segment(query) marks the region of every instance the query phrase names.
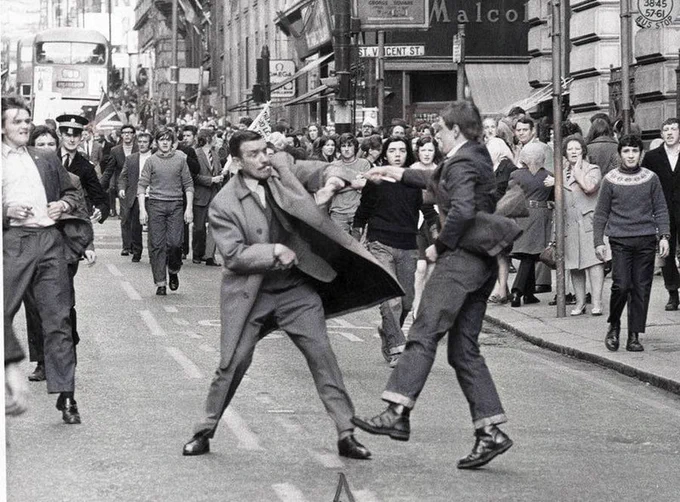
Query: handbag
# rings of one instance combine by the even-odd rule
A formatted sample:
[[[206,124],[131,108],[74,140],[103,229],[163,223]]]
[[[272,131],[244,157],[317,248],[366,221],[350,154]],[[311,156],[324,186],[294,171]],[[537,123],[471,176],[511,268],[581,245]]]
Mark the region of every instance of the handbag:
[[[556,269],[556,246],[555,242],[550,242],[543,251],[539,254],[539,260],[551,269],[554,270]]]

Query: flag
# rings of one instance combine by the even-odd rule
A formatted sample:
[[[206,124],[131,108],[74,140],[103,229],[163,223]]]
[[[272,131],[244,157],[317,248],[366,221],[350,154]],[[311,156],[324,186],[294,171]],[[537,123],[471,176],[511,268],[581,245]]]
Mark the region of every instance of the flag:
[[[254,131],[262,135],[266,141],[269,141],[270,136],[272,132],[270,121],[270,102],[267,102],[262,110],[258,115],[253,122],[248,128],[248,130]]]
[[[93,123],[93,129],[108,127],[119,127],[126,123],[126,119],[118,112],[109,98],[106,92],[102,88],[102,95],[95,116]]]

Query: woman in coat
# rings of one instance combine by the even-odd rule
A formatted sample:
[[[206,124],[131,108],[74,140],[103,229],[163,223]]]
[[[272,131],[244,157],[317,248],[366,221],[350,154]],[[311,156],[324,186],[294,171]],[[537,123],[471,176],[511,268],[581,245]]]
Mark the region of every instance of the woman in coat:
[[[520,266],[511,290],[512,294],[511,307],[520,307],[522,299],[526,305],[540,302],[534,295],[535,283],[535,265],[541,252],[545,249],[550,239],[552,224],[552,205],[553,189],[548,179],[551,175],[545,168],[546,157],[544,143],[526,143],[522,149],[518,160],[521,167],[511,174],[509,187],[516,183],[520,185],[526,194],[528,204],[529,216],[516,220],[524,232],[513,244],[512,256],[520,260]]]
[[[586,161],[587,150],[586,143],[580,135],[571,135],[563,141],[562,154],[566,161],[564,165],[564,202],[566,211],[565,216],[565,249],[564,253],[565,269],[569,270],[576,298],[576,304],[570,315],[575,316],[584,314],[586,309],[586,272],[589,277],[593,305],[590,313],[596,316],[602,314],[602,292],[604,281],[604,264],[596,257],[593,244],[593,217],[602,176],[599,167]]]
[[[618,154],[618,142],[614,139],[611,125],[605,119],[599,118],[595,118],[592,123],[587,136],[586,141],[588,153],[587,158],[590,163],[599,166],[603,177],[610,171],[617,168],[620,163],[620,158]]]

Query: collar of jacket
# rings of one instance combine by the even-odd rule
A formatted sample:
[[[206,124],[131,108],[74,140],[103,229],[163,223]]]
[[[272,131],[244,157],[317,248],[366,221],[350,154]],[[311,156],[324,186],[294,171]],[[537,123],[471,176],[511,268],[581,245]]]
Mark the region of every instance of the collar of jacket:
[[[235,188],[236,194],[239,200],[243,200],[244,198],[252,193],[246,184],[244,178],[244,176],[240,170],[237,174],[235,182],[237,183]],[[273,168],[269,179],[267,180],[268,184],[270,180],[273,179],[279,180],[280,176],[278,172]]]

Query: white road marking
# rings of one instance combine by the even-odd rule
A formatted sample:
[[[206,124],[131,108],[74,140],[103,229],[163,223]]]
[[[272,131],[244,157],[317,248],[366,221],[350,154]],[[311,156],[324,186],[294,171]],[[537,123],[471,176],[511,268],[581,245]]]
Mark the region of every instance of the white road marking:
[[[147,326],[151,334],[155,336],[166,336],[165,332],[151,312],[152,311],[147,310],[139,311],[141,318]]]
[[[209,353],[217,352],[215,351],[217,350],[213,347],[209,345],[205,344],[202,344],[198,347],[203,351]]]
[[[173,322],[178,325],[183,326],[187,326],[190,324],[189,321],[186,320],[182,318],[173,318]]]
[[[377,329],[373,326],[357,326],[346,320],[341,318],[334,318],[328,320],[328,325],[330,329],[336,328],[351,329],[372,330]]]
[[[185,332],[185,333],[189,338],[196,339],[202,339],[203,337],[203,336],[197,333],[189,331]]]
[[[380,502],[376,495],[372,492],[368,490],[359,490],[352,492],[356,501],[357,502]]]
[[[316,451],[310,451],[310,456],[315,460],[325,467],[331,469],[341,469],[345,467],[345,465],[341,459],[335,454],[326,452]]]
[[[109,271],[113,276],[118,277],[122,277],[123,275],[117,267],[113,264],[106,264],[106,266]]]
[[[252,432],[244,421],[237,412],[230,408],[227,408],[222,419],[231,430],[234,435],[237,439],[239,444],[238,447],[242,449],[254,451],[262,451],[265,449],[260,446],[259,441],[255,433]]]
[[[303,433],[303,428],[295,418],[290,416],[275,416],[274,421],[280,426],[287,432],[294,435],[298,435]]]
[[[328,333],[330,334],[337,335],[341,336],[352,342],[362,342],[364,341],[360,338],[356,336],[351,333],[342,331],[329,331]]]
[[[165,306],[163,307],[166,313],[177,313],[178,311],[177,307],[173,306]]]
[[[279,500],[283,502],[306,502],[307,500],[303,494],[296,486],[289,483],[273,484],[272,487],[276,494]]]
[[[215,320],[202,320],[198,321],[198,324],[202,326],[207,326],[220,327],[220,323],[221,324],[219,319]]]
[[[120,283],[123,289],[131,300],[142,300],[141,296],[135,289],[132,285],[132,284],[126,281],[121,281]]]
[[[169,353],[182,368],[188,377],[194,379],[204,378],[203,374],[197,366],[179,349],[175,347],[165,347],[167,352]]]

